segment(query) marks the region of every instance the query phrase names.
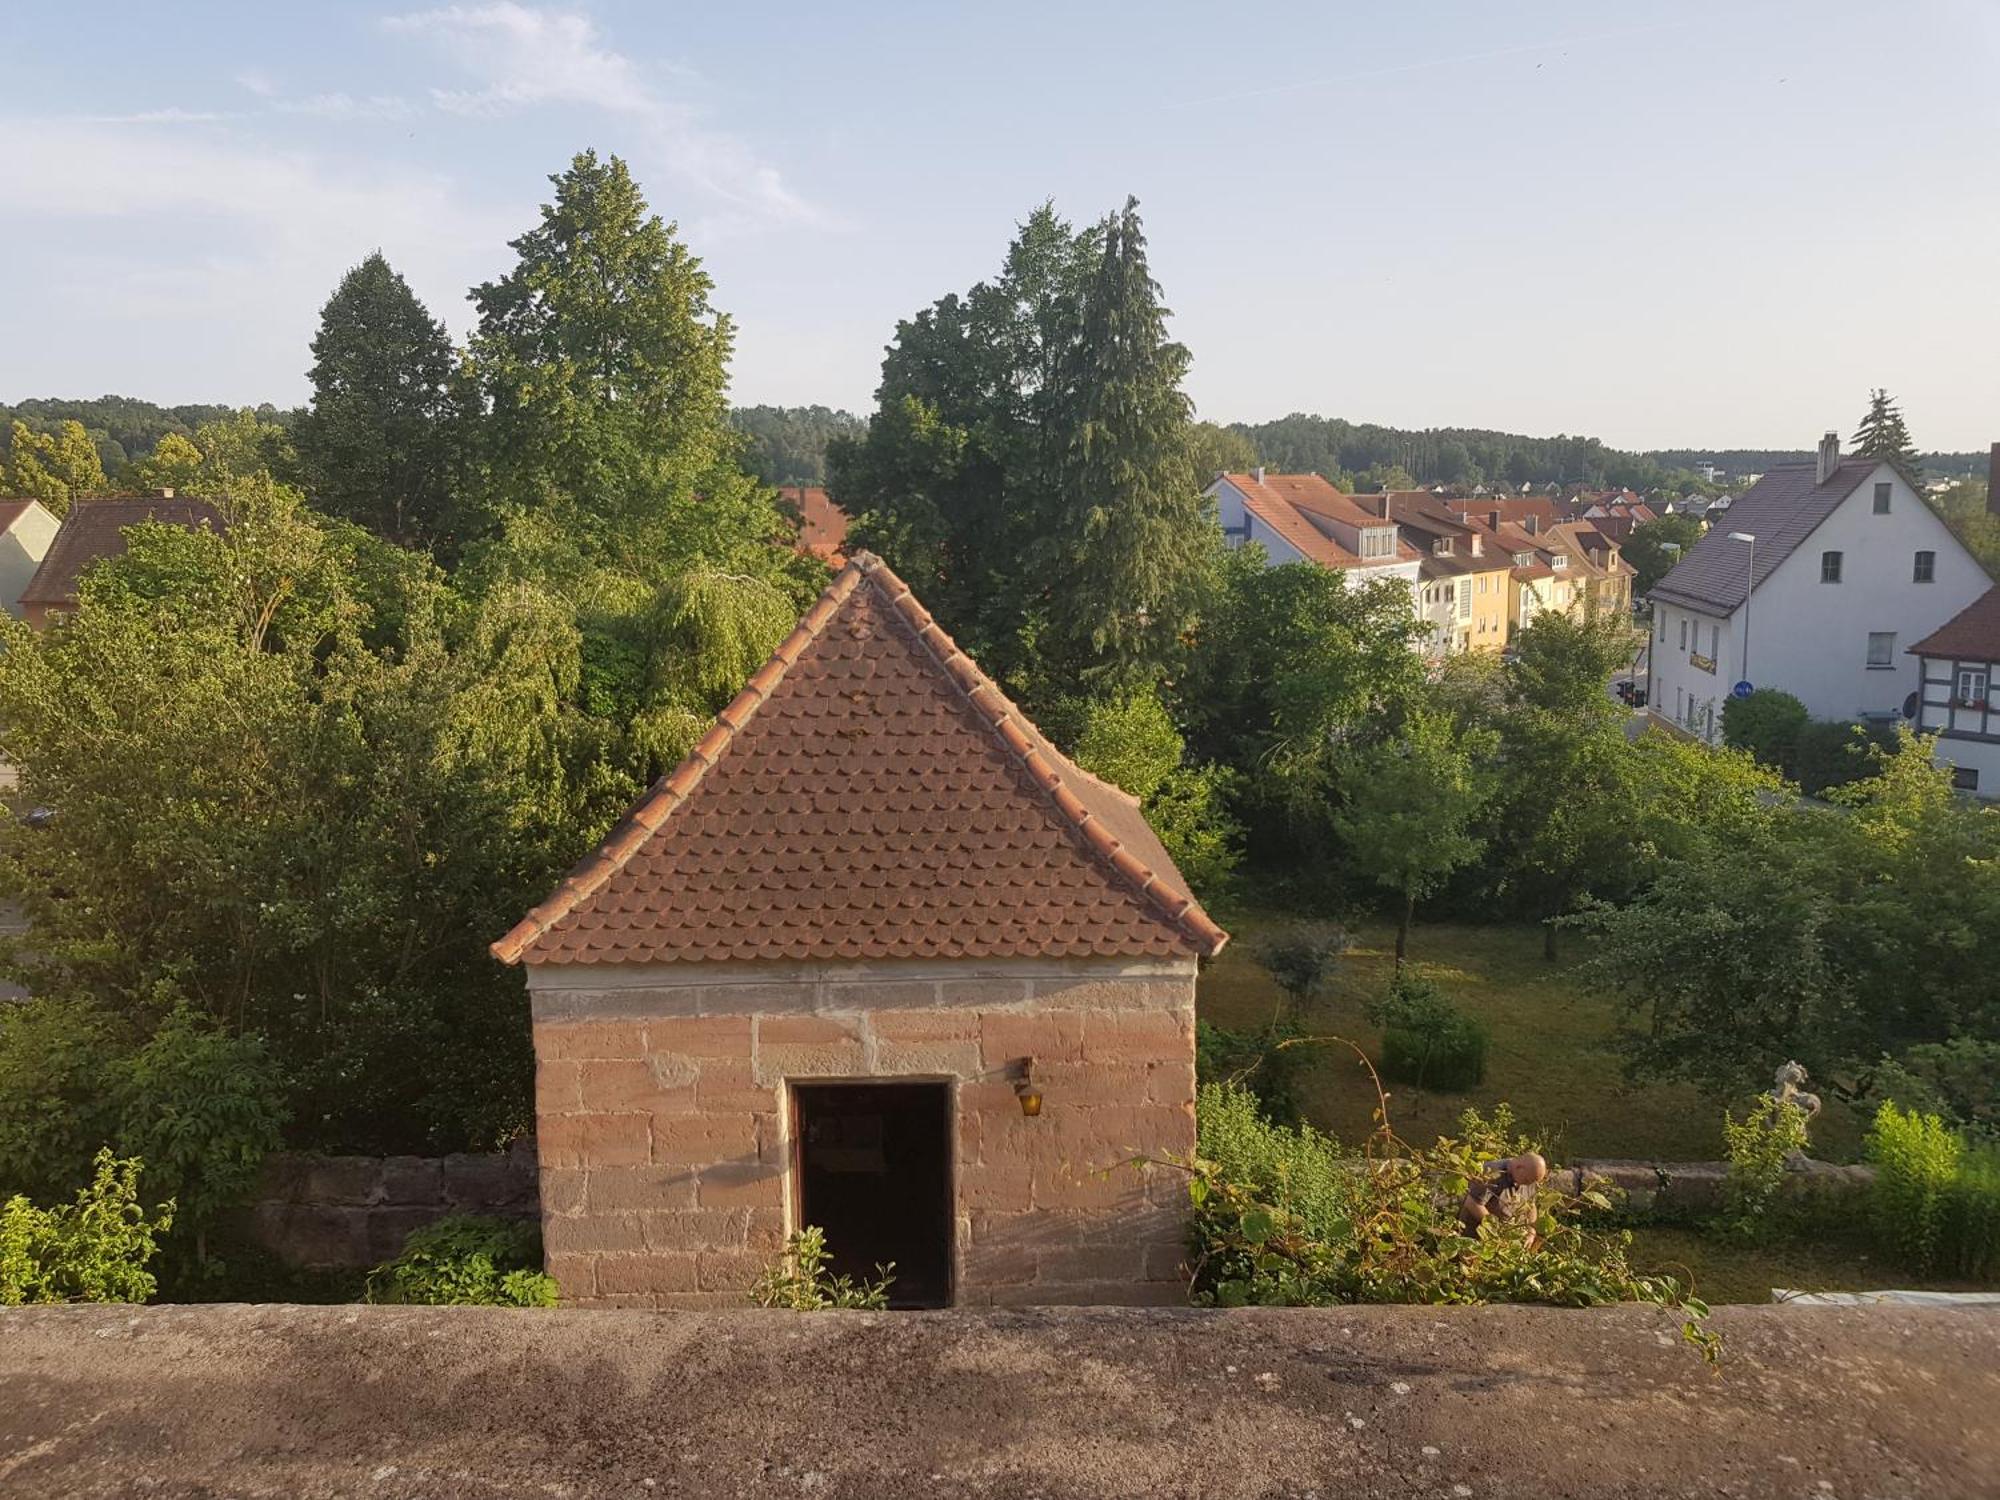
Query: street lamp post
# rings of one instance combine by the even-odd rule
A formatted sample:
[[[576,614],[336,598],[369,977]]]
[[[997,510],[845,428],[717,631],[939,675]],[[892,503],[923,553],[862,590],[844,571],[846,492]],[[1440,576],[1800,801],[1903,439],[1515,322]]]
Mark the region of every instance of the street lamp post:
[[[1744,614],[1741,672],[1741,681],[1750,681],[1748,653],[1750,641],[1750,611],[1751,597],[1754,586],[1754,555],[1755,535],[1747,532],[1731,532],[1728,539],[1748,544],[1748,560],[1743,608]]]

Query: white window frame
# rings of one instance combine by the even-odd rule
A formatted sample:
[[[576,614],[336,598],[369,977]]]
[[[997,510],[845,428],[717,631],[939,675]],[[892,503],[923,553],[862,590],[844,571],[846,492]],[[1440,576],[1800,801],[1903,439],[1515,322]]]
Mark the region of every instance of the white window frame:
[[[1936,552],[1929,550],[1918,550],[1913,555],[1913,582],[1920,584],[1927,584],[1935,581]]]
[[[1984,707],[1988,704],[1991,679],[1989,668],[1966,666],[1956,669],[1952,698],[1952,705],[1962,707],[1975,704]]]
[[[1868,637],[1866,665],[1871,671],[1894,667],[1896,631],[1869,631]],[[1877,642],[1886,642],[1879,660],[1877,653]]]
[[[1874,484],[1873,495],[1873,514],[1880,515],[1891,514],[1893,487],[1892,482],[1879,481]]]
[[[1822,584],[1838,584],[1842,582],[1844,566],[1844,553],[1840,550],[1831,549],[1821,552],[1821,573],[1820,580]]]

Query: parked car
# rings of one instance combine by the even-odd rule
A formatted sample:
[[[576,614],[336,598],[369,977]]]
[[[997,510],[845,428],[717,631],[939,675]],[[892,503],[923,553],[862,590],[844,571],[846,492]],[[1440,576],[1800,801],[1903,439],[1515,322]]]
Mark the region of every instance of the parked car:
[[[1647,702],[1647,690],[1633,680],[1624,680],[1616,683],[1614,690],[1617,696],[1628,705],[1634,709],[1645,707]]]

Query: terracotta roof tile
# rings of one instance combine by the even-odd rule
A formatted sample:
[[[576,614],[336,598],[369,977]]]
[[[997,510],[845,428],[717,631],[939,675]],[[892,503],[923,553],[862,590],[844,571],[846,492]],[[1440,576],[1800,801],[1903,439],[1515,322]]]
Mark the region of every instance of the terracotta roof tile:
[[[1227,936],[1198,906],[1133,799],[1066,760],[949,639],[890,568],[858,552],[682,765],[656,785],[551,896],[492,947],[504,962],[657,962],[729,959],[1118,956],[1167,957],[1218,952]]]
[[[797,513],[800,523],[797,548],[837,567],[844,565],[846,559],[843,554],[850,522],[847,512],[832,501],[822,486],[791,486],[778,490],[781,501]]]
[[[2000,585],[1989,590],[1931,634],[1906,649],[1910,655],[2000,662]]]

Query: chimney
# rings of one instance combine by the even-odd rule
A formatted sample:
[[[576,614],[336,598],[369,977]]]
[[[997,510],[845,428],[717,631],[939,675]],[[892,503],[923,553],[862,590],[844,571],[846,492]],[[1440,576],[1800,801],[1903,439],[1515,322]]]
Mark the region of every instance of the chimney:
[[[1254,479],[1257,484],[1262,485],[1265,480],[1265,467],[1260,464],[1253,471]]]
[[[1539,534],[1539,518],[1531,512],[1523,516],[1523,525],[1526,532],[1531,536]]]
[[[1989,461],[1989,489],[1987,507],[1989,513],[2000,517],[2000,441],[1991,445]]]
[[[1832,476],[1840,461],[1840,439],[1837,431],[1827,431],[1819,444],[1816,471],[1816,484],[1825,484]]]

